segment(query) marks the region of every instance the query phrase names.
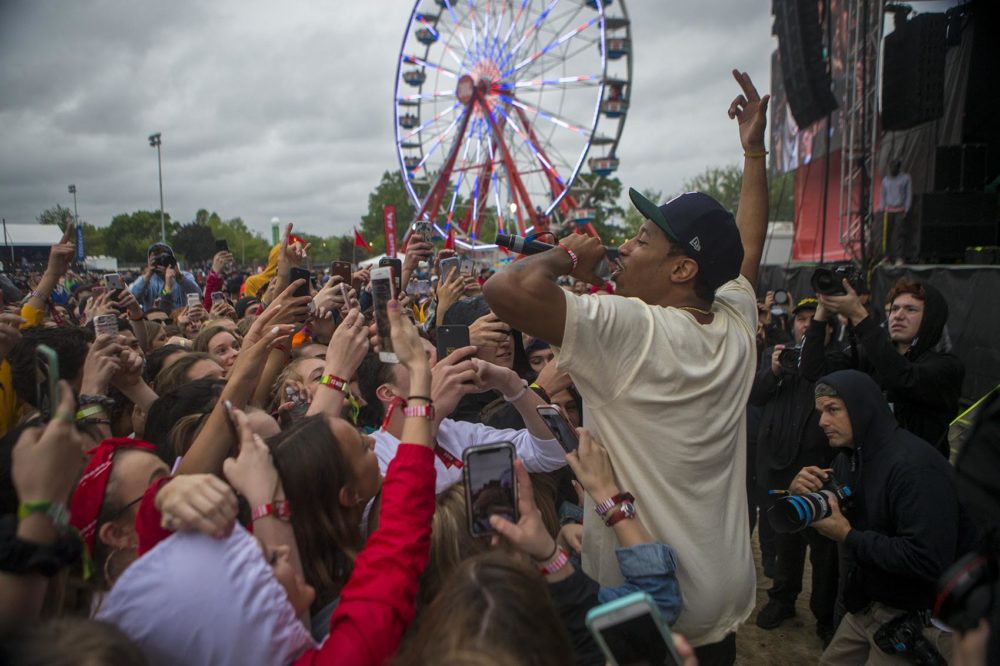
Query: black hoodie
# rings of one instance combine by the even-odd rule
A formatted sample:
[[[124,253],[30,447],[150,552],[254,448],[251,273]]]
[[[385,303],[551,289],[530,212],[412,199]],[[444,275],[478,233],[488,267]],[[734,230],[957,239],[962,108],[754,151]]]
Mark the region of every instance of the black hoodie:
[[[853,327],[860,347],[858,369],[872,375],[891,404],[897,423],[934,446],[947,458],[950,453],[946,436],[950,422],[958,415],[958,407],[964,375],[964,365],[955,355],[934,349],[941,339],[948,316],[948,307],[943,295],[926,281],[922,285],[926,295],[922,320],[917,336],[906,353],[900,354],[884,328],[871,315]],[[832,364],[823,354],[821,345],[825,335],[825,324],[814,321],[807,334],[802,353],[802,373],[810,378],[852,363]]]
[[[952,468],[930,445],[897,424],[876,383],[866,374],[853,370],[842,370],[823,377],[820,381],[833,387],[846,404],[853,431],[854,449],[843,449],[833,462],[834,473],[839,483],[852,487],[853,499],[845,514],[853,527],[843,544],[849,562],[844,589],[844,603],[849,612],[861,611],[873,600],[901,610],[923,610],[931,607],[936,581],[946,568],[975,545],[975,528],[958,502]]]

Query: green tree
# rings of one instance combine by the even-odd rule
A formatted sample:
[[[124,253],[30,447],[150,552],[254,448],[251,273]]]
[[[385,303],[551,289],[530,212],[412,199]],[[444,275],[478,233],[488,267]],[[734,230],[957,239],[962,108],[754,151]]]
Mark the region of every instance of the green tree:
[[[36,218],[39,223],[45,225],[57,225],[61,229],[65,229],[66,224],[74,219],[73,211],[60,205],[56,205],[43,211]]]
[[[145,264],[147,250],[150,245],[160,239],[160,211],[137,211],[129,214],[123,213],[115,216],[104,234],[107,253],[125,264]],[[169,214],[166,218],[166,228],[168,243],[178,225],[170,220]]]
[[[81,219],[80,224],[83,230],[85,252],[87,256],[96,256],[106,254],[105,236],[106,230],[91,224]],[[67,223],[73,220],[73,214],[70,209],[57,205],[43,211],[35,218],[39,223],[45,225],[55,225],[64,230]]]
[[[407,193],[401,174],[398,170],[384,172],[378,185],[369,195],[367,212],[361,216],[361,232],[365,239],[373,244],[372,254],[382,254],[385,250],[385,241],[383,227],[383,206],[392,204],[396,208],[396,224],[397,246],[399,246],[409,224],[414,220],[416,213]]]
[[[215,237],[210,228],[206,225],[190,223],[177,228],[172,237],[172,246],[176,254],[181,258],[190,263],[207,261],[211,259],[215,252]]]
[[[645,219],[637,209],[630,202],[623,217],[622,231],[624,238],[618,244],[637,235],[639,230]],[[649,200],[655,202],[662,202],[662,192],[657,190],[649,189],[644,189],[639,192]]]
[[[593,173],[581,173],[578,177],[573,189],[584,190],[584,195],[579,200],[581,207],[594,209],[594,218],[591,223],[602,239],[606,242],[620,238],[624,233],[619,221],[625,213],[619,203],[622,192],[622,182],[616,177],[601,177]]]

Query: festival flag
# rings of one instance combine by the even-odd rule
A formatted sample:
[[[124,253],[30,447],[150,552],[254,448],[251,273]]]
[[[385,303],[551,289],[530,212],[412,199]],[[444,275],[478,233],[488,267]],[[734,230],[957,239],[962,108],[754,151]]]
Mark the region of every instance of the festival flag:
[[[454,235],[454,230],[450,228],[444,245],[444,249],[450,250],[454,249],[455,240]]]
[[[383,217],[385,240],[386,255],[390,257],[396,257],[397,253],[396,224],[396,213],[394,205],[385,205],[383,208]]]
[[[367,251],[370,249],[368,243],[364,239],[356,228],[354,230],[354,247],[360,247]]]

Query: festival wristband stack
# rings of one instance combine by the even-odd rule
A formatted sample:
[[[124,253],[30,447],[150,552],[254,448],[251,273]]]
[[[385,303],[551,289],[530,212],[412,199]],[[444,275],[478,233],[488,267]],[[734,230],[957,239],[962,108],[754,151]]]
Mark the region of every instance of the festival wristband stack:
[[[558,547],[556,549],[557,553],[554,557],[547,558],[548,563],[538,568],[539,573],[544,576],[554,574],[558,572],[568,565],[570,560],[567,551]]]
[[[291,510],[288,500],[275,500],[273,502],[254,507],[251,512],[251,523],[265,517],[270,516],[287,523],[291,517]]]
[[[340,391],[346,394],[348,393],[349,382],[343,378],[333,375],[323,374],[320,379],[319,383],[326,386],[331,389]]]
[[[562,243],[558,243],[557,246],[565,251],[569,256],[571,260],[572,264],[572,268],[570,272],[575,271],[577,267],[578,263],[578,257],[576,253],[567,246]]]

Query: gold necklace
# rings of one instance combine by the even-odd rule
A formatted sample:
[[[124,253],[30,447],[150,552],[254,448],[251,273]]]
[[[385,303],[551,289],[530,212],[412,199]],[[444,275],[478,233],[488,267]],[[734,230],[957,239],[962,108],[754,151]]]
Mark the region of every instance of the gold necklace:
[[[713,313],[709,310],[704,310],[691,306],[677,306],[678,309],[682,309],[694,312],[699,313],[706,316],[711,316]]]

